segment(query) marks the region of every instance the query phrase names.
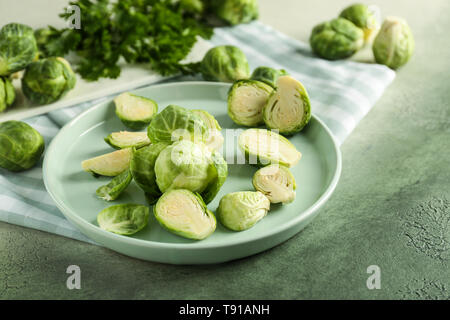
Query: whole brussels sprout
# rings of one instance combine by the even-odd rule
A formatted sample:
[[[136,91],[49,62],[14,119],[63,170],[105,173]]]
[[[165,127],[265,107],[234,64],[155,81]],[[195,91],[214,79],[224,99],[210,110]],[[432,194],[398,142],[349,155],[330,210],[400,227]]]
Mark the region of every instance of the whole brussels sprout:
[[[26,123],[19,121],[7,121],[0,124],[0,167],[4,168],[11,171],[22,171],[30,168],[34,166],[40,158],[45,148],[45,143],[43,138],[40,133]]]
[[[374,14],[367,5],[363,4],[355,4],[346,8],[340,13],[339,17],[346,19],[350,21],[363,30],[364,34],[364,38],[366,42],[367,42],[379,27],[378,22]]]
[[[343,59],[351,56],[364,45],[364,32],[347,19],[342,18],[338,18],[327,22],[322,23],[314,27],[309,40],[312,50],[320,57],[331,60]]]
[[[16,96],[14,87],[10,79],[6,77],[0,77],[0,112],[2,112],[12,105],[14,103]]]
[[[374,41],[372,48],[376,62],[387,66],[393,69],[398,68],[407,63],[414,51],[414,41],[412,33],[407,23],[404,19],[396,17],[387,17],[383,23]]]
[[[220,153],[214,152],[212,155],[213,167],[215,171],[214,175],[216,176],[201,194],[203,199],[206,204],[210,203],[215,197],[226,180],[228,173],[228,166],[225,160]]]
[[[261,168],[254,174],[252,182],[255,189],[261,192],[269,199],[271,203],[289,203],[295,200],[296,192],[295,194],[296,185],[295,178],[288,168],[281,165],[274,164]]]
[[[181,189],[171,190],[163,194],[159,199],[153,209],[155,217],[164,228],[173,233],[189,239],[200,240],[204,239],[211,235],[216,230],[216,219],[213,213],[208,209],[200,196],[188,190]]]
[[[233,82],[242,79],[248,79],[250,75],[249,65],[245,54],[237,47],[229,45],[222,45],[210,49],[205,55],[201,63],[201,72],[204,79],[210,81]]]
[[[278,77],[285,75],[288,75],[287,71],[283,69],[278,70],[268,67],[262,66],[257,68],[256,68],[253,72],[250,78],[250,79],[260,81],[265,83],[275,88]]]
[[[205,6],[202,0],[180,0],[180,7],[187,12],[195,14],[201,14],[204,12]]]
[[[151,142],[155,143],[163,141],[166,142],[171,142],[183,139],[199,142],[204,142],[208,137],[208,128],[204,121],[200,117],[189,110],[175,105],[169,105],[162,111],[153,118],[147,130],[148,136]]]
[[[214,7],[214,11],[217,16],[232,25],[243,23],[247,23],[258,18],[258,5],[257,0],[223,0],[221,1],[217,1]]]
[[[241,192],[236,192],[225,195],[220,201],[219,206],[216,212],[219,220],[225,227],[234,231],[242,231],[250,228],[267,215],[270,208],[270,201],[264,194],[258,191],[254,192],[250,191],[245,191]]]
[[[198,110],[191,110],[191,112],[199,116],[204,122],[209,130],[208,138],[204,141],[205,145],[209,148],[211,152],[218,150],[221,148],[224,142],[224,138],[220,131],[221,131],[221,127],[215,118],[211,114],[206,111],[196,109]]]
[[[0,76],[6,76],[23,69],[35,59],[38,51],[36,41],[33,33],[33,29],[25,25],[16,23],[11,23],[4,26],[0,29]]]
[[[110,206],[99,213],[97,217],[97,221],[101,229],[121,235],[131,235],[143,229],[148,223],[150,213],[148,206],[133,204],[120,204],[118,205]]]
[[[74,87],[76,82],[76,77],[69,64],[65,59],[58,57],[50,57],[29,64],[22,79],[22,90],[26,97],[33,102],[39,104],[46,104],[54,102],[58,100]]]

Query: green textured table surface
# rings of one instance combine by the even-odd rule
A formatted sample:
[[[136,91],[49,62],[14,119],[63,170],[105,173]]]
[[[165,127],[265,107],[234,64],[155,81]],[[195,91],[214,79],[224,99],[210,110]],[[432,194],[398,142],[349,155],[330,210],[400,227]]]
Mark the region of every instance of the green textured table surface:
[[[411,61],[399,71],[394,82],[342,146],[343,160],[342,177],[334,195],[322,209],[318,217],[303,231],[285,243],[261,254],[225,264],[206,266],[175,266],[145,262],[129,258],[100,247],[46,233],[0,222],[0,299],[56,298],[95,299],[135,299],[303,299],[379,299],[450,298],[450,93],[449,80],[450,58],[450,39],[447,34],[450,27],[450,4],[447,0],[421,1],[370,1],[380,6],[384,14],[404,16],[410,24],[416,39],[416,52]],[[304,1],[261,1],[261,20],[296,38],[306,41],[313,24],[334,16],[351,1],[320,1]],[[77,264],[81,269],[81,290],[67,290],[66,267]],[[367,267],[377,265],[381,273],[381,289],[368,290],[366,283],[368,278]]]

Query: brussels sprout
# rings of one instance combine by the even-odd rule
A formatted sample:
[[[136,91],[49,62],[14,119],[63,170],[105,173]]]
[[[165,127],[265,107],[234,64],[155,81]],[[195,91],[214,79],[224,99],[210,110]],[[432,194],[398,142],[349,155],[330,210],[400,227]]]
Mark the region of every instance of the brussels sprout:
[[[378,28],[378,22],[375,16],[368,6],[364,4],[355,4],[346,8],[340,13],[339,17],[346,19],[350,21],[363,30],[364,34],[364,38],[366,42],[368,41]]]
[[[253,72],[250,78],[250,79],[260,81],[265,83],[269,85],[274,88],[276,87],[276,84],[278,77],[285,75],[289,75],[288,74],[284,69],[277,70],[269,67],[262,66],[257,68],[256,68]]]
[[[236,231],[242,231],[250,228],[267,215],[270,208],[270,202],[264,194],[258,191],[254,192],[250,191],[244,191],[240,192],[236,192],[225,195],[220,201],[217,211],[217,215],[220,222],[229,229]]]
[[[97,175],[108,176],[116,176],[124,171],[129,168],[130,161],[133,153],[131,148],[126,148],[109,153],[89,159],[82,161],[81,165],[84,171],[92,173],[95,177]]]
[[[233,82],[242,79],[248,79],[250,75],[249,67],[247,59],[244,53],[237,47],[229,45],[222,45],[210,49],[205,55],[201,63],[201,72],[204,79],[210,81]]]
[[[200,240],[204,239],[211,235],[216,230],[216,219],[213,213],[208,210],[201,197],[188,190],[181,189],[171,190],[163,194],[159,199],[153,209],[154,214],[159,223],[170,232],[189,239]]]
[[[187,189],[191,191],[200,193],[206,189],[210,182],[216,179],[217,173],[213,164],[210,151],[203,144],[196,144],[186,140],[181,140],[173,144],[162,150],[156,160],[155,167],[156,181],[159,188],[163,193],[171,189]]]
[[[131,160],[130,167],[131,173],[136,183],[146,194],[148,200],[150,204],[153,204],[161,194],[161,192],[158,187],[156,183],[156,177],[154,168],[156,160],[161,151],[167,147],[170,144],[166,142],[160,142],[147,146],[135,151]]]
[[[320,57],[331,60],[343,59],[351,56],[364,45],[364,32],[350,21],[343,18],[338,18],[330,21],[322,23],[314,27],[309,40],[312,50]]]
[[[280,164],[291,167],[297,164],[301,157],[301,154],[289,140],[273,131],[263,129],[251,128],[253,129],[248,129],[241,133],[238,140],[239,147],[243,150],[250,163],[257,162],[262,165],[275,164]]]
[[[393,69],[398,68],[408,62],[414,51],[414,41],[412,33],[407,23],[404,19],[396,17],[387,17],[383,23],[375,39],[372,47],[376,62],[383,64]]]
[[[65,59],[58,57],[51,57],[45,59],[39,60],[28,65],[22,80],[22,90],[26,97],[33,102],[39,104],[48,104],[57,101],[69,91],[74,88],[76,81],[76,77],[69,64]]]
[[[96,191],[97,196],[102,199],[106,201],[111,201],[117,199],[123,191],[127,188],[130,183],[132,179],[132,175],[128,169],[123,172],[114,178],[106,185],[99,187]]]
[[[232,25],[243,23],[247,23],[258,18],[258,5],[257,0],[224,0],[222,1],[217,1],[214,7],[214,11],[217,16]]]
[[[254,80],[241,80],[234,83],[229,92],[228,97],[228,116],[237,124],[245,126],[254,127],[263,123],[263,117],[262,110],[274,88],[262,82]]]
[[[154,116],[157,112],[158,108],[157,103],[151,99],[139,96],[126,92],[116,97],[114,101],[116,108],[116,113],[117,115],[124,125],[132,129],[139,130],[146,127],[151,121]]]
[[[37,46],[35,38],[33,34],[33,29],[25,25],[16,23],[11,23],[4,26],[0,29],[0,76],[6,76],[23,69],[34,60],[37,55]]]
[[[288,135],[298,132],[306,126],[310,120],[311,116],[311,110],[309,97],[307,91],[299,81],[289,76],[282,76],[278,78],[277,87],[271,94],[266,103],[263,109],[262,114],[266,126],[271,129],[277,129],[281,134]]]
[[[208,137],[208,128],[204,121],[197,115],[191,112],[191,111],[175,105],[168,105],[165,109],[155,116],[147,130],[148,136],[153,144],[161,141],[170,142],[176,141],[181,139],[185,139],[198,142],[204,142]]]
[[[116,149],[120,149],[129,148],[133,147],[137,149],[141,148],[150,144],[150,141],[146,132],[133,132],[121,131],[112,133],[105,138],[105,142],[111,146]]]
[[[226,180],[228,173],[228,168],[227,164],[225,160],[220,153],[214,152],[212,155],[212,159],[214,166],[216,178],[212,180],[206,188],[201,194],[203,199],[206,204],[210,203],[215,197]]]
[[[0,124],[0,167],[4,168],[11,171],[22,171],[33,167],[39,160],[45,148],[45,143],[43,138],[40,133],[26,123],[19,121],[7,121]]]
[[[289,203],[294,201],[296,195],[295,191],[296,187],[295,179],[289,169],[281,165],[274,164],[261,168],[254,174],[252,182],[256,190],[261,192],[268,198],[271,203]]]
[[[180,7],[187,12],[197,14],[201,14],[203,13],[205,8],[204,4],[202,0],[180,0]]]
[[[148,223],[149,215],[149,209],[147,206],[134,204],[120,204],[118,205],[110,206],[99,213],[97,217],[97,221],[101,229],[121,235],[131,235],[143,229]]]
[[[14,87],[10,79],[6,77],[0,77],[0,112],[2,112],[12,105],[14,103],[16,96]]]
[[[209,130],[208,138],[203,142],[212,152],[218,150],[223,146],[224,140],[223,136],[220,131],[221,129],[220,125],[214,117],[206,111],[202,110],[190,110],[195,114],[199,116],[205,123]]]

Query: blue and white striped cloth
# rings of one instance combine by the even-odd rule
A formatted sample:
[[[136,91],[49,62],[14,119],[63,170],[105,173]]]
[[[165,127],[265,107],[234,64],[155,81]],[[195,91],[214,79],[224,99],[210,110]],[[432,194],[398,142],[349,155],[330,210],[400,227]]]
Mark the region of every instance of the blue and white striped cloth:
[[[341,144],[357,124],[368,112],[395,77],[395,73],[383,65],[358,63],[351,61],[328,61],[319,59],[312,55],[309,45],[291,38],[257,21],[252,23],[233,27],[216,29],[214,37],[211,41],[213,45],[228,44],[235,45],[242,49],[248,58],[252,69],[263,65],[287,70],[291,75],[301,81],[308,90],[311,101],[313,113],[325,122]],[[0,221],[45,231],[93,243],[66,220],[46,191],[43,181],[41,160],[33,169],[20,173],[12,173],[0,168]],[[24,120],[43,135],[47,146],[62,127],[81,112],[93,105],[109,97],[96,100]]]

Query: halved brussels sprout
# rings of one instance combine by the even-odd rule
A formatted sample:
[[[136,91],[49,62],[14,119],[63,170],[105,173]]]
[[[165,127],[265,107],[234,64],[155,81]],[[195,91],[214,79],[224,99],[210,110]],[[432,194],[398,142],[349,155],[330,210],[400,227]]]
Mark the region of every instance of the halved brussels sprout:
[[[181,140],[165,148],[159,155],[156,160],[155,167],[156,181],[159,188],[163,193],[171,189],[187,189],[191,191],[200,193],[204,191],[207,187],[217,176],[217,172],[214,166],[211,156],[211,152],[203,144],[196,144],[188,140]]]
[[[39,60],[28,65],[22,79],[22,90],[26,97],[33,102],[39,104],[46,104],[54,102],[58,100],[74,87],[76,83],[76,77],[69,64],[65,59],[58,57],[51,57],[45,59]]]
[[[346,8],[340,13],[339,17],[346,19],[350,21],[363,30],[364,34],[364,38],[366,42],[367,42],[379,27],[378,22],[374,14],[367,5],[363,4],[355,4]]]
[[[170,144],[166,142],[160,142],[144,147],[135,151],[131,160],[130,169],[135,182],[146,194],[149,203],[152,204],[157,200],[161,193],[156,183],[155,164],[157,158],[161,151],[167,147]]]
[[[282,76],[278,78],[277,87],[271,94],[264,107],[262,113],[264,121],[267,127],[271,129],[277,129],[281,134],[288,135],[298,132],[306,126],[310,120],[311,116],[311,109],[309,97],[307,92],[303,85],[297,80],[289,76]]]
[[[387,66],[393,69],[398,68],[407,63],[414,51],[414,39],[410,28],[404,19],[396,17],[387,17],[383,23],[375,39],[372,47],[376,62]]]
[[[223,136],[220,132],[221,128],[219,124],[215,118],[211,114],[206,111],[202,110],[190,110],[195,114],[199,116],[204,121],[207,126],[209,130],[208,138],[203,142],[212,152],[218,150],[223,146],[224,140]]]
[[[141,148],[150,144],[150,140],[146,132],[135,132],[122,131],[118,132],[114,132],[109,135],[103,140],[111,146],[116,149],[132,148],[133,147],[137,149]]]
[[[10,79],[6,77],[0,77],[0,112],[2,112],[12,105],[14,103],[16,96],[14,87]]]
[[[246,56],[239,48],[229,45],[222,45],[210,49],[205,55],[201,63],[201,72],[204,79],[210,81],[232,82],[243,79],[248,79],[250,75],[249,66]]]
[[[0,76],[6,76],[23,69],[34,60],[37,55],[37,44],[33,33],[33,29],[25,25],[16,23],[11,23],[4,26],[0,29]]]
[[[175,105],[168,105],[165,109],[155,116],[148,128],[147,132],[151,142],[155,143],[163,141],[171,143],[172,142],[184,139],[197,142],[204,142],[208,137],[208,128],[204,121],[200,117],[189,110]]]
[[[216,228],[216,219],[214,215],[206,206],[201,197],[188,190],[182,189],[171,190],[163,194],[159,199],[153,209],[154,215],[161,225],[169,231],[183,237],[196,240],[201,240],[206,238],[212,234]]]
[[[107,184],[98,188],[96,191],[96,195],[100,198],[106,201],[112,201],[118,198],[123,191],[128,187],[132,180],[132,175],[128,169],[123,172],[114,178]]]
[[[263,117],[262,110],[274,88],[262,82],[254,80],[241,80],[234,83],[229,92],[228,97],[228,114],[235,123],[240,125],[252,127],[257,126],[263,123]]]
[[[360,49],[361,49],[364,44],[364,32],[350,21],[343,18],[338,18],[330,21],[322,23],[314,27],[309,40],[312,50],[319,56],[326,59],[333,60],[348,58]]]
[[[275,165],[277,164],[264,167],[260,169],[254,174],[252,182],[256,190],[261,192],[269,199],[271,203],[289,203],[294,201],[296,195],[295,191],[296,187],[295,179],[289,169],[281,165]]]
[[[147,206],[135,204],[120,204],[118,205],[110,206],[99,213],[97,217],[97,221],[101,229],[121,235],[131,235],[143,229],[148,224],[149,216],[149,209]]]
[[[232,25],[235,25],[243,23],[247,23],[258,18],[258,5],[257,0],[223,0],[221,1],[217,1],[214,5],[215,10],[214,11],[217,16]]]
[[[239,147],[243,150],[250,164],[258,164],[262,165],[275,164],[281,164],[290,167],[294,166],[301,158],[301,154],[289,140],[273,131],[263,129],[251,128],[253,129],[248,129],[241,133],[238,140]]]
[[[288,75],[287,70],[286,72],[283,68],[279,70],[268,67],[262,66],[257,68],[253,71],[253,72],[250,78],[250,79],[260,81],[265,83],[269,85],[274,88],[276,87],[276,84],[279,76]]]
[[[136,130],[139,130],[148,126],[158,110],[157,103],[151,99],[140,96],[135,95],[128,92],[124,92],[115,98],[114,101],[116,108],[116,114],[123,124],[129,128]]]
[[[215,171],[216,169],[216,178],[212,180],[206,188],[201,194],[203,199],[206,204],[210,203],[215,197],[226,180],[228,173],[228,168],[227,164],[225,160],[220,153],[214,152],[212,155],[212,159],[214,166]]]
[[[11,120],[0,123],[0,167],[4,168],[11,171],[22,171],[33,167],[39,160],[45,148],[45,143],[41,134],[25,122]]]
[[[130,161],[133,153],[132,148],[126,148],[109,153],[89,159],[82,161],[81,165],[84,171],[92,173],[93,175],[112,176],[116,176],[124,171],[129,168]]]
[[[267,215],[267,213],[270,209],[270,201],[264,194],[258,191],[254,192],[250,191],[243,191],[241,192],[236,192],[225,195],[220,201],[217,211],[217,217],[222,224],[229,229],[236,231],[242,231],[250,228]]]

